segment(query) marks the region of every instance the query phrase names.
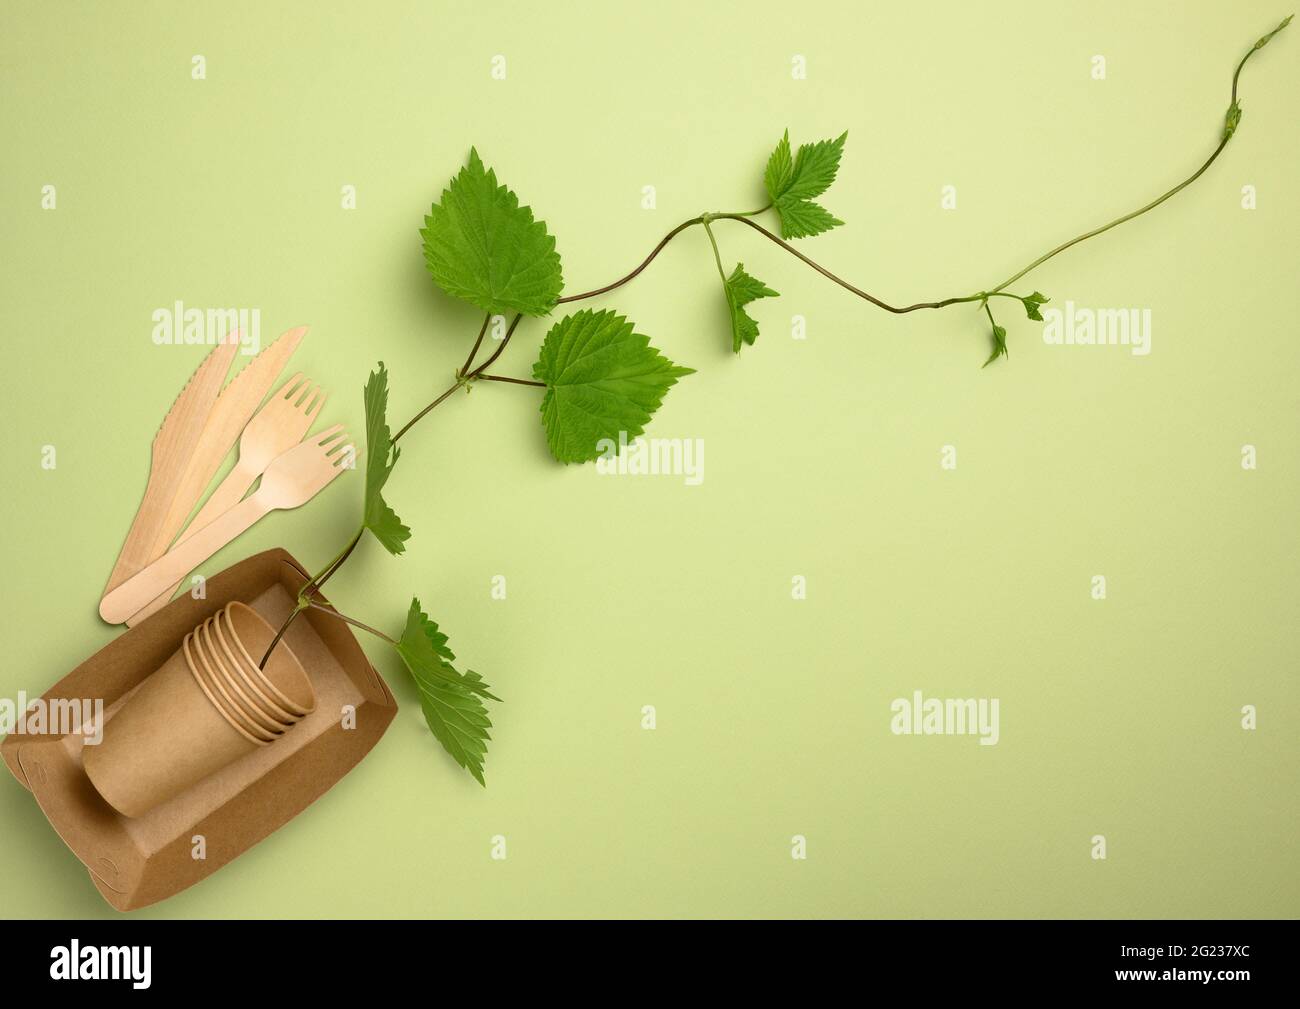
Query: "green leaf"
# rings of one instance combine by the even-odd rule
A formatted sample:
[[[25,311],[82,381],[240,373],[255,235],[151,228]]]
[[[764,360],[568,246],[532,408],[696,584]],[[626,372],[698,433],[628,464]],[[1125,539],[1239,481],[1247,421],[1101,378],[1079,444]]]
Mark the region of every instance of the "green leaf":
[[[583,310],[560,320],[548,331],[532,374],[547,386],[541,409],[552,455],[562,463],[593,461],[605,451],[602,441],[618,445],[620,432],[630,440],[643,433],[644,427],[678,378],[693,373],[693,369],[677,366],[650,345],[647,337],[634,332],[633,325],[613,311]]]
[[[1051,300],[1035,290],[1031,295],[1025,297],[1020,299],[1026,310],[1028,319],[1035,321],[1044,321],[1042,316],[1039,310],[1041,305]]]
[[[828,231],[845,223],[836,218],[818,204],[811,201],[789,200],[783,197],[774,204],[781,221],[782,237],[789,239],[811,237]]]
[[[534,317],[550,313],[563,288],[560,259],[544,222],[534,220],[530,207],[520,205],[516,195],[498,182],[493,170],[486,169],[477,152],[471,148],[469,163],[451,182],[425,219],[425,226],[421,231],[426,265],[435,282],[450,295],[467,301],[492,314],[520,313]]]
[[[1009,357],[1006,340],[1006,329],[994,323],[992,326],[992,332],[994,348],[990,355],[981,367],[986,367],[994,361],[1000,356]]]
[[[476,674],[461,674],[452,666],[455,656],[448,646],[448,637],[439,630],[438,625],[423,612],[418,598],[414,598],[397,649],[409,666],[419,667],[424,675],[493,700],[498,700]]]
[[[782,234],[787,239],[814,236],[844,223],[811,200],[826,191],[835,180],[847,134],[843,134],[836,139],[801,145],[792,162],[787,131],[769,158],[764,180],[768,196],[780,219]]]
[[[490,736],[491,722],[479,697],[434,681],[423,681],[415,674],[420,691],[421,707],[430,730],[447,752],[481,784],[485,786],[483,765]]]
[[[1239,124],[1242,112],[1239,100],[1234,99],[1231,104],[1225,116],[1225,123],[1223,135],[1224,140],[1230,138],[1235,132]]]
[[[1256,50],[1261,49],[1277,34],[1289,25],[1295,15],[1289,15],[1283,19],[1277,27],[1260,38],[1255,44],[1253,48]]]
[[[776,195],[797,199],[810,199],[824,193],[835,180],[847,136],[847,131],[834,140],[826,140],[800,146],[795,159],[791,181],[782,193]]]
[[[392,442],[386,416],[388,395],[387,372],[384,363],[380,362],[377,370],[371,374],[364,390],[367,442],[364,516],[363,523],[389,552],[396,555],[404,552],[404,542],[410,538],[411,532],[402,522],[384,499],[381,493],[401,452]]]
[[[385,548],[393,555],[398,555],[404,552],[404,543],[411,537],[411,531],[384,500],[381,496],[377,496],[367,507],[365,525]]]
[[[395,647],[416,682],[426,722],[435,737],[459,765],[467,770],[484,785],[483,768],[491,724],[482,698],[497,700],[477,673],[470,671],[462,675],[450,665],[454,657],[447,645],[447,638],[423,611],[418,599],[413,599],[404,630]]]
[[[771,201],[775,202],[779,195],[785,192],[793,178],[793,163],[787,129],[783,137],[769,158],[765,173],[765,187]]]
[[[738,264],[731,276],[726,279],[724,286],[731,318],[734,352],[739,353],[743,344],[753,345],[758,335],[759,331],[757,322],[748,315],[743,306],[757,299],[767,297],[778,297],[779,293],[769,288],[760,281],[745,272],[742,264]]]

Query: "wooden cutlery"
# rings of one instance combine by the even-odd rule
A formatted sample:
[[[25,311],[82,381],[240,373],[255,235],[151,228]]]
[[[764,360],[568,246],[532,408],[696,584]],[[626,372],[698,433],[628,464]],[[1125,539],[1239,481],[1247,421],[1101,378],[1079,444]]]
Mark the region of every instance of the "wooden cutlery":
[[[238,459],[236,465],[217,487],[177,541],[177,546],[239,503],[247,491],[276,457],[301,442],[322,408],[327,395],[299,373],[285,383],[247,423],[239,437]],[[125,621],[132,627],[165,605],[181,584],[182,579]],[[285,334],[277,343],[293,336],[295,345],[305,328]],[[233,388],[258,362],[254,361],[232,383]],[[222,395],[223,400],[230,391],[229,387]],[[281,356],[287,358],[292,348]]]
[[[168,545],[157,543],[213,407],[217,400],[234,356],[240,346],[239,333],[235,331],[213,349],[195,371],[167,414],[153,441],[150,472],[144,496],[110,577],[105,592],[111,591],[162,554]]]
[[[206,487],[273,385],[306,332],[306,327],[299,327],[286,332],[265,348],[235,376],[220,393],[210,410],[198,441],[166,516],[156,531],[150,562],[162,555],[180,532]]]
[[[307,331],[305,326],[289,330],[266,347],[227,384],[225,380],[241,342],[238,329],[227,336],[202,361],[167,414],[153,442],[150,473],[145,493],[101,600],[100,614],[108,622],[135,625],[165,606],[188,573],[270,510],[292,508],[305,503],[344,469],[354,467],[356,452],[339,426],[303,440],[324,404],[325,393],[298,373],[263,405],[262,401]],[[240,447],[236,464],[191,520],[191,513],[237,439]],[[250,497],[243,497],[260,477],[261,485]]]
[[[340,425],[312,436],[275,458],[262,475],[258,490],[106,595],[100,605],[101,617],[111,623],[120,623],[151,602],[160,593],[247,529],[262,516],[275,509],[291,509],[304,504],[346,469],[355,466],[357,452]]]

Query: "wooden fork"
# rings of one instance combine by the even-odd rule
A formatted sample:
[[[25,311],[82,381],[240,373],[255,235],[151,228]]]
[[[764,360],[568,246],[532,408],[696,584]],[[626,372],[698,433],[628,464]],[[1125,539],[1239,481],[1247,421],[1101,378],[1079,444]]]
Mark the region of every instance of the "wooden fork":
[[[248,490],[275,458],[302,441],[324,404],[326,395],[299,372],[286,382],[261,408],[244,429],[239,440],[237,463],[212,494],[173,546],[179,545],[240,502]],[[125,622],[132,627],[166,605],[183,582],[182,578]]]
[[[309,500],[347,468],[354,468],[358,453],[339,424],[303,441],[274,459],[263,474],[257,491],[178,545],[108,594],[101,600],[100,615],[109,623],[120,623],[150,602],[164,589],[206,560],[271,510],[296,508]]]

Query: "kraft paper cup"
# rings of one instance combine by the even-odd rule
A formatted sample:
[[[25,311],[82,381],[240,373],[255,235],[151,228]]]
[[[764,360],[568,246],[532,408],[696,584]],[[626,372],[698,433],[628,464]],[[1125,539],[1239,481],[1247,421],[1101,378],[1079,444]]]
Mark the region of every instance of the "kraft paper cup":
[[[217,643],[218,651],[227,672],[235,678],[263,714],[263,721],[268,719],[278,725],[287,727],[297,722],[302,717],[291,712],[276,702],[261,684],[261,677],[254,677],[248,670],[242,655],[230,644],[220,612],[211,619],[211,631]]]
[[[228,702],[216,691],[215,677],[210,673],[208,665],[204,663],[198,653],[198,642],[197,635],[199,627],[185,636],[182,649],[191,674],[203,692],[221,716],[240,734],[258,746],[266,745],[270,740],[270,733],[255,733],[244,727],[244,723],[228,709]]]
[[[137,817],[182,792],[214,772],[258,749],[258,744],[236,730],[205,693],[190,668],[183,647],[152,673],[104,726],[100,744],[83,748],[84,770],[97,791],[115,809],[127,817]]]
[[[211,638],[212,619],[209,619],[190,635],[190,658],[193,671],[200,680],[201,686],[215,688],[217,696],[213,700],[227,717],[231,718],[235,727],[246,731],[259,741],[270,742],[279,737],[285,727],[265,720],[239,701],[232,693],[233,684],[228,673],[222,665]]]
[[[243,669],[273,697],[277,704],[298,717],[303,717],[315,709],[316,699],[313,687],[302,666],[285,641],[281,640],[271,654],[264,671],[257,664],[275,636],[275,631],[267,621],[245,604],[233,600],[218,615],[225,638],[232,646],[236,657],[243,659]]]
[[[195,630],[195,642],[200,644],[202,657],[207,663],[207,670],[221,694],[240,717],[252,722],[257,728],[278,738],[292,722],[286,723],[270,716],[250,698],[236,677],[228,661],[222,654],[217,641],[217,623],[215,615]]]

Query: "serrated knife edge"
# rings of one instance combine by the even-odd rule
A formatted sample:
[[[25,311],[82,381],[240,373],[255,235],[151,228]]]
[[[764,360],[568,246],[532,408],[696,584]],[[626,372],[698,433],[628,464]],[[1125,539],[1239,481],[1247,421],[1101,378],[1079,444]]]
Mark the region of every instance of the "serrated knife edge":
[[[160,524],[164,521],[187,465],[185,461],[194,451],[212,408],[218,397],[239,344],[237,333],[217,344],[197,367],[169,409],[152,442],[150,470],[145,492],[104,591],[105,595],[156,559],[149,555]]]
[[[232,379],[221,392],[207,419],[196,447],[150,550],[154,560],[162,556],[185,526],[199,499],[244,429],[263,401],[309,328],[303,326],[288,330],[267,346]]]

